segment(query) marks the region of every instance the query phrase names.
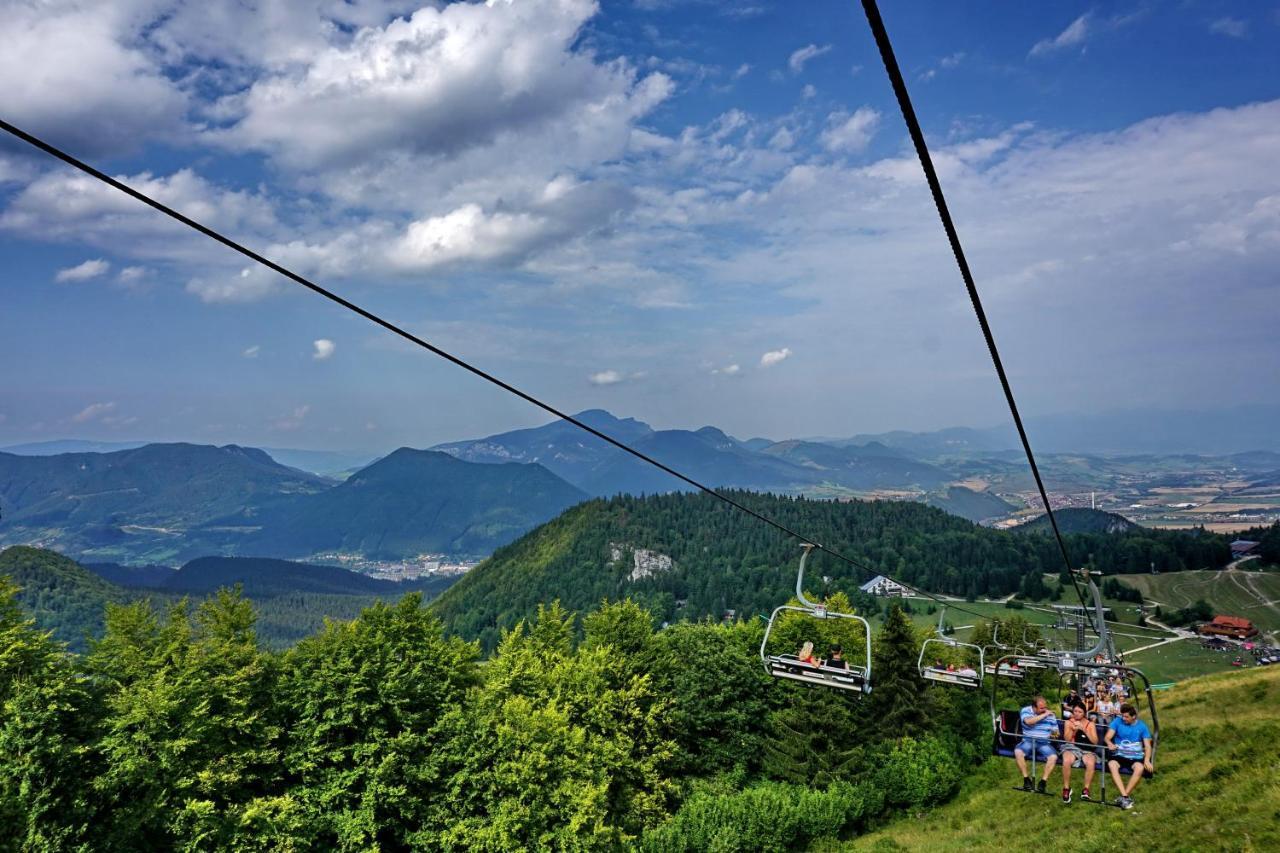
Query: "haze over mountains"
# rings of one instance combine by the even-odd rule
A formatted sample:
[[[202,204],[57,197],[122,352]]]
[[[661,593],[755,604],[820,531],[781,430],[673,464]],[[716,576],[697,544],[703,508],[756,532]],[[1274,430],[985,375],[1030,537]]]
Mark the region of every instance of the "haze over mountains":
[[[30,544],[97,561],[174,563],[209,554],[296,557],[339,550],[375,559],[403,559],[429,553],[482,556],[587,496],[537,465],[474,466],[441,453],[401,449],[340,483],[280,465],[259,449],[170,444],[114,452],[28,457],[0,453],[0,544]]]
[[[355,457],[325,452],[264,450],[233,445],[155,444],[119,449],[108,443],[67,440],[18,447],[25,455],[0,452],[0,544],[32,544],[93,561],[174,564],[205,555],[258,556],[305,560],[340,554],[397,562],[426,553],[481,557],[587,498],[690,490],[690,486],[568,423],[557,423],[443,444],[429,450],[402,449],[338,477],[325,477],[281,463],[286,458],[323,468],[344,464]],[[657,430],[639,420],[588,409],[577,418],[709,486],[818,497],[886,496],[920,500],[975,522],[1003,518],[1017,509],[1031,484],[1022,453],[996,432],[958,428],[928,433],[897,432],[822,440],[737,439],[716,428]],[[1220,457],[1168,456],[1157,467],[1154,457],[1042,453],[1042,468],[1052,487],[1089,496],[1090,490],[1157,475],[1165,487],[1181,486],[1209,467],[1233,481],[1241,471],[1262,486],[1280,478],[1280,452],[1258,449]],[[1176,420],[1155,431],[1159,442],[1177,443],[1194,424]],[[1231,416],[1215,441],[1228,443],[1258,437],[1250,425],[1231,432]]]
[[[794,492],[823,482],[853,490],[891,487],[934,488],[953,479],[948,473],[880,444],[835,446],[803,441],[770,442],[766,439],[737,440],[712,425],[696,430],[657,430],[633,418],[619,419],[602,410],[587,410],[576,418],[707,485]],[[542,427],[497,434],[474,440],[445,443],[432,448],[471,462],[485,463],[514,461],[540,464],[592,495],[652,493],[691,489],[689,485],[565,422],[555,422]]]

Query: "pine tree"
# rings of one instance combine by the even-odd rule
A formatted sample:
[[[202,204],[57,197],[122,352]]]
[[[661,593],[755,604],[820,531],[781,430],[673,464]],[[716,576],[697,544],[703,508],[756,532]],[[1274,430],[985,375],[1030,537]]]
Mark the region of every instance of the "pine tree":
[[[777,780],[821,789],[836,781],[849,778],[857,767],[861,756],[858,719],[859,715],[854,706],[855,700],[838,691],[826,689],[794,687],[791,704],[769,715],[769,735],[763,742],[762,768],[766,775]]]
[[[869,703],[873,722],[880,736],[889,739],[920,734],[929,727],[932,708],[931,696],[925,689],[925,683],[917,668],[919,641],[912,625],[900,607],[893,606],[873,646],[872,690]]]

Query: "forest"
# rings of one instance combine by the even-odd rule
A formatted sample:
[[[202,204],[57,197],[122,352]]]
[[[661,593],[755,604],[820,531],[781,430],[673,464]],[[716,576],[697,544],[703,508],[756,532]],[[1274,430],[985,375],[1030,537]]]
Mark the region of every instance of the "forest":
[[[35,627],[16,601],[14,584],[0,578],[0,848],[18,850],[530,850],[787,850],[823,837],[849,837],[897,812],[947,799],[980,759],[985,740],[984,697],[925,686],[914,667],[919,640],[902,611],[894,609],[874,641],[875,688],[866,697],[770,680],[755,653],[763,629],[757,622],[687,623],[656,631],[654,616],[631,600],[604,602],[580,617],[554,602],[504,633],[492,658],[482,663],[478,645],[448,636],[417,593],[372,605],[351,622],[332,622],[284,652],[266,650],[257,638],[253,603],[226,589],[196,605],[108,604],[103,635],[82,655],[70,653]],[[781,642],[830,641],[829,628],[802,617],[778,628]]]
[[[744,615],[767,614],[791,595],[800,552],[794,540],[763,524],[745,521],[736,509],[705,494],[668,494],[593,500],[573,508],[497,552],[444,593],[432,606],[451,632],[480,641],[486,651],[496,647],[501,632],[534,613],[539,603],[558,598],[568,607],[582,611],[604,598],[632,597],[668,623],[720,617],[731,610]],[[858,587],[877,573],[886,574],[919,589],[973,599],[1017,594],[1028,600],[1054,600],[1061,589],[1062,556],[1050,535],[992,530],[919,503],[882,501],[823,501],[738,491],[728,493],[735,500],[859,562],[856,567],[827,555],[814,554],[806,583],[825,596],[841,590],[864,611],[876,606],[874,599],[858,594]],[[1138,528],[1124,533],[1074,533],[1066,541],[1074,563],[1109,575],[1149,571],[1152,564],[1161,572],[1223,567],[1230,559],[1229,538],[1201,530],[1172,531]],[[671,570],[633,580],[635,550],[651,550],[672,558]]]

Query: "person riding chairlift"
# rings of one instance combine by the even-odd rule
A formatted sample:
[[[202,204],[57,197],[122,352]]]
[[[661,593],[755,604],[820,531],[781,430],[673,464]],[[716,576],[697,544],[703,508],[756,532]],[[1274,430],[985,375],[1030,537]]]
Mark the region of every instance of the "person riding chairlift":
[[[821,664],[829,668],[840,669],[848,669],[848,664],[843,658],[842,648],[839,644],[831,646],[828,658]]]
[[[801,662],[815,666],[819,666],[821,662],[814,654],[814,644],[810,641],[806,641],[801,648],[796,658]]]

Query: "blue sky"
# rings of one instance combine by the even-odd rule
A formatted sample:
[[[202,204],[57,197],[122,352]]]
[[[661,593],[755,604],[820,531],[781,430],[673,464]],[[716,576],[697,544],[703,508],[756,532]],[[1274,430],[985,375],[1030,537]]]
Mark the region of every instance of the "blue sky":
[[[779,437],[1003,423],[1008,415],[860,9],[853,3],[530,0],[465,5],[317,0],[256,6],[152,0],[1,4],[11,47],[0,58],[0,114],[565,409],[602,407],[664,426],[718,425],[735,434]],[[1280,3],[885,3],[883,11],[1025,414],[1274,402],[1280,369],[1275,307],[1280,301]],[[419,351],[7,141],[0,145],[0,359],[0,445],[55,438],[146,439],[382,450],[483,434],[544,421],[538,411]]]

